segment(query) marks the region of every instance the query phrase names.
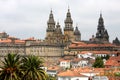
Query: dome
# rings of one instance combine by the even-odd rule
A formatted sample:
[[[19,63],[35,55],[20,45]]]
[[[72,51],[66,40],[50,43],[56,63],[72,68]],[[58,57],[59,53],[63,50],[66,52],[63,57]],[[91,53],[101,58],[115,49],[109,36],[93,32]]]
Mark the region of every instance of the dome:
[[[79,32],[78,28],[77,26],[74,32],[74,35],[80,35],[80,30]]]

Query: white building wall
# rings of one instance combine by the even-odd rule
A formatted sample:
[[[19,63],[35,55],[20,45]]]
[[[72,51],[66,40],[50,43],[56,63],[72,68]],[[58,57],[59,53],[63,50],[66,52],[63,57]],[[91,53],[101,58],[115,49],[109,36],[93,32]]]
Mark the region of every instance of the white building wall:
[[[68,77],[58,77],[58,80],[70,80],[70,78]]]
[[[81,60],[78,64],[79,66],[84,67],[88,65],[88,61],[86,60]]]
[[[88,77],[58,77],[58,80],[88,80]]]
[[[81,74],[89,77],[90,76],[94,76],[100,73],[94,73],[90,72],[92,73],[88,72],[90,73],[79,73]]]
[[[70,60],[69,62],[67,61],[61,61],[60,64],[60,66],[66,68],[70,68]]]
[[[88,80],[88,77],[72,77],[71,80]]]

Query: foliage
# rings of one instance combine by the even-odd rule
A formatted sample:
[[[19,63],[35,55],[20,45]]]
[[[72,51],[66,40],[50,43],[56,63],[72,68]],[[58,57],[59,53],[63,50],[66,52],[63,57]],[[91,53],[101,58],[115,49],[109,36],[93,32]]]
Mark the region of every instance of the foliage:
[[[115,76],[120,77],[120,72],[115,72],[117,73],[114,73]]]
[[[46,80],[46,75],[43,69],[40,68],[40,67],[43,62],[40,58],[36,56],[31,55],[27,57],[23,57],[22,61],[23,63],[22,68],[24,72],[24,76],[23,76],[22,80]]]
[[[104,56],[103,58],[103,56],[100,58],[108,60],[110,56],[108,55]]]
[[[56,77],[55,77],[48,75],[47,80],[56,80]]]
[[[20,57],[20,55],[14,54],[8,54],[7,57],[5,57],[3,61],[2,60],[3,65],[4,66],[0,67],[1,69],[0,76],[0,80],[46,80],[46,74],[44,70],[40,68],[43,62],[43,59],[40,58],[36,56],[31,55],[26,57]]]
[[[95,60],[95,64],[94,62],[93,67],[98,68],[103,68],[104,67],[104,63],[101,57],[97,57]]]
[[[20,56],[16,54],[8,54],[7,57],[4,58],[4,61],[2,61],[3,65],[1,68],[2,70],[0,74],[0,80],[20,80],[20,78],[22,74],[22,72],[20,68],[21,65],[20,60]]]

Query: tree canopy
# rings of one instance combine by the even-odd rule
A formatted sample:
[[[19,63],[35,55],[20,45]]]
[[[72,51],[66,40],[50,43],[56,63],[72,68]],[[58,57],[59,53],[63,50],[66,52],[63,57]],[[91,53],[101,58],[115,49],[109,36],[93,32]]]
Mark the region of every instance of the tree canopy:
[[[0,67],[1,69],[0,76],[0,80],[46,80],[47,78],[46,74],[44,70],[40,68],[43,63],[43,60],[37,56],[31,55],[30,55],[26,57],[20,57],[20,55],[16,54],[8,54],[4,59],[3,61],[2,59],[3,66]]]
[[[98,68],[104,68],[104,63],[101,57],[97,57],[95,60],[94,65],[93,63],[93,67]]]

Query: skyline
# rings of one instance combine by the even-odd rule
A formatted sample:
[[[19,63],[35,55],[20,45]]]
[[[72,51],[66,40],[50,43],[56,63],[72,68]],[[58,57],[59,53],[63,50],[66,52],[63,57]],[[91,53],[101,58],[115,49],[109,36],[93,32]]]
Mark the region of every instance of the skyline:
[[[119,13],[120,15],[120,8],[119,10],[120,4],[119,6],[120,1],[118,0],[76,0],[77,1],[71,0],[67,0],[63,1],[59,0],[43,0],[45,1],[40,0],[17,0],[0,0],[0,29],[1,27],[0,32],[6,31],[10,36],[14,36],[23,39],[31,37],[34,37],[38,39],[44,39],[46,35],[47,22],[49,17],[50,11],[52,9],[55,21],[56,21],[57,24],[58,20],[63,30],[64,26],[64,19],[65,21],[67,11],[69,6],[71,14],[71,16],[73,20],[73,26],[75,29],[76,25],[77,25],[81,33],[81,39],[84,40],[89,40],[89,38],[91,38],[93,34],[95,35],[97,31],[98,20],[100,16],[100,12],[102,12],[102,14],[104,21],[105,28],[107,29],[110,38],[110,42],[117,37],[120,39],[120,33],[119,35],[120,29],[119,31],[120,22],[120,18]]]

